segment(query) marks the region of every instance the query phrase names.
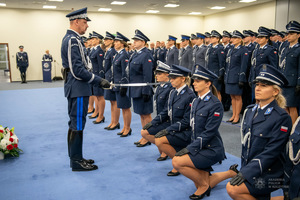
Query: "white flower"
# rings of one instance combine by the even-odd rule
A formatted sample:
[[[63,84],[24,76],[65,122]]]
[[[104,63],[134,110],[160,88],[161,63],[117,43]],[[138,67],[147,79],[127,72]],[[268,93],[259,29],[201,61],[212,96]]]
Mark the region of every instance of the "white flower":
[[[18,144],[18,137],[16,135],[12,135],[14,136],[10,137],[14,139],[14,142],[12,143],[16,144],[14,143]]]

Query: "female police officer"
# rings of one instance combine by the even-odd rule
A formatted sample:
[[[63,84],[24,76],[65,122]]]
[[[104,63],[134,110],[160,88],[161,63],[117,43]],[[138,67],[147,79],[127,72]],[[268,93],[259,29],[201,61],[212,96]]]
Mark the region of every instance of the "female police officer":
[[[170,67],[162,62],[158,60],[158,65],[155,71],[156,81],[160,83],[162,83],[156,87],[156,88],[154,96],[154,103],[156,108],[156,112],[158,116],[167,106],[167,104],[169,96],[171,89],[173,89],[168,76],[170,71]],[[152,122],[149,123],[144,126],[142,132],[141,130],[141,135],[148,141],[154,143],[154,135],[161,130],[166,128],[171,125],[168,118],[165,123],[163,123],[158,126],[152,126]],[[168,156],[165,153],[161,152],[161,156],[156,160],[161,161],[166,160]],[[155,118],[154,120],[151,121],[155,121]]]
[[[94,74],[96,74],[102,78],[104,78],[104,71],[103,64],[104,52],[101,48],[100,45],[101,41],[103,38],[103,36],[94,31],[93,32],[91,37],[91,41],[94,47],[90,54],[89,58],[90,58],[92,65],[92,70]],[[98,124],[104,122],[105,118],[103,115],[104,113],[105,105],[105,101],[103,96],[104,94],[104,89],[94,85],[93,87],[92,85],[92,92],[94,97],[95,95],[95,106],[96,108],[94,112],[90,117],[91,118],[98,118],[94,121],[93,122],[94,124]]]
[[[209,185],[209,172],[212,171],[211,165],[223,160],[225,153],[221,136],[218,130],[222,120],[223,112],[223,108],[222,104],[215,95],[217,95],[217,92],[215,88],[212,84],[213,80],[218,78],[218,76],[201,66],[197,65],[195,72],[192,77],[194,81],[193,85],[196,92],[198,92],[199,97],[194,99],[191,107],[190,124],[192,128],[192,142],[185,148],[176,153],[173,159],[173,164],[174,168],[184,175],[192,180],[196,186],[197,190],[194,194],[189,197],[192,199],[202,199],[205,195],[209,196],[211,189]]]
[[[224,67],[225,61],[225,57],[223,45],[219,44],[220,40],[222,37],[217,31],[213,30],[211,33],[211,38],[210,40],[211,44],[208,48],[206,54],[206,58],[205,67],[214,73],[218,76],[218,79],[214,80],[213,84],[216,88],[218,92],[218,98],[221,102],[221,93],[220,93],[224,79],[224,72],[225,68]]]
[[[190,143],[191,135],[191,128],[189,125],[190,109],[190,105],[195,96],[194,92],[192,91],[186,83],[189,81],[188,76],[191,72],[191,71],[181,66],[173,65],[169,75],[171,84],[175,89],[171,90],[169,96],[168,105],[164,109],[151,123],[154,127],[161,126],[165,123],[170,119],[170,126],[162,130],[155,134],[155,142],[160,152],[164,152],[171,158],[173,158],[176,152],[185,147]],[[176,176],[181,174],[174,169],[167,174],[169,176]]]
[[[248,108],[245,112],[242,122],[241,130],[242,142],[242,152],[241,161],[242,165],[239,173],[231,179],[230,183],[227,184],[227,193],[234,199],[242,199],[253,200],[258,198],[261,199],[266,199],[270,198],[270,193],[275,190],[281,185],[278,180],[283,177],[283,171],[282,154],[288,138],[292,125],[291,119],[284,109],[285,105],[285,98],[282,96],[280,87],[287,84],[288,82],[284,75],[278,70],[270,65],[264,64],[260,66],[261,71],[256,78],[255,96],[259,104],[251,105]]]
[[[152,78],[152,74],[153,58],[149,50],[145,47],[147,42],[150,41],[148,37],[143,34],[140,30],[135,30],[135,36],[132,38],[134,41],[133,45],[136,50],[136,52],[130,57],[128,66],[129,78],[129,83],[151,83]],[[133,109],[135,113],[140,115],[142,127],[144,126],[152,120],[151,115],[153,111],[153,93],[152,88],[149,84],[148,86],[129,87],[129,94],[132,99],[133,103]]]
[[[285,46],[280,53],[280,57],[279,68],[282,72],[289,80],[289,85],[283,88],[283,94],[287,100],[287,110],[291,117],[294,124],[298,116],[297,110],[299,106],[300,98],[300,45],[298,41],[300,40],[300,24],[296,21],[292,21],[287,24],[286,28],[288,33],[287,38],[289,45]]]
[[[245,37],[239,31],[235,30],[232,36],[232,43],[235,47],[230,49],[229,50],[226,56],[226,61],[225,84],[225,92],[231,96],[233,113],[231,117],[228,121],[233,123],[231,124],[235,124],[239,123],[240,119],[239,115],[241,111],[242,107],[242,95],[244,83],[246,82],[246,74],[248,59],[248,52],[246,47],[242,46],[242,39]]]
[[[128,83],[128,77],[126,73],[126,69],[128,62],[129,56],[124,47],[127,46],[127,41],[128,43],[129,39],[120,33],[118,31],[114,42],[114,47],[117,52],[113,59],[112,79],[114,83],[120,84],[124,84]],[[122,130],[118,135],[122,137],[127,137],[125,136],[131,135],[131,130],[130,126],[131,122],[131,113],[130,109],[131,105],[131,102],[128,96],[126,95],[127,91],[127,87],[115,87],[114,86],[113,91],[115,91],[117,103],[117,107],[121,109],[122,109],[123,118],[124,122],[124,126]]]

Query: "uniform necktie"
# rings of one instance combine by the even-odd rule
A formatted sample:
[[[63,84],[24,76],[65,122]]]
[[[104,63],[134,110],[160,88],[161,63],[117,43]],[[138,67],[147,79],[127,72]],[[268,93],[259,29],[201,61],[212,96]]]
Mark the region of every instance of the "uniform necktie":
[[[258,108],[254,116],[255,119],[258,115],[260,111],[261,112],[262,109],[260,108]]]

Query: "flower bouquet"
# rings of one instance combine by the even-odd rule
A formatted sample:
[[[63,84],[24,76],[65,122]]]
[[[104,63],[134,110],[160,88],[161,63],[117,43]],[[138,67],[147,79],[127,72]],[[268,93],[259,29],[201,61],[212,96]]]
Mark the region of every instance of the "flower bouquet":
[[[10,129],[8,127],[2,128],[4,127],[0,125],[0,154],[1,152],[5,155],[9,154],[10,155],[14,157],[19,157],[19,153],[24,151],[18,148],[18,143],[19,141],[17,137],[14,132],[14,128]]]

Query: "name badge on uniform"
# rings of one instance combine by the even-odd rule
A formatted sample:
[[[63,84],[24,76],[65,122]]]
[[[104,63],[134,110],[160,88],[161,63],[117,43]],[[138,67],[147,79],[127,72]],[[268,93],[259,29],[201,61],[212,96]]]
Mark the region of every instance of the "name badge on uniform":
[[[208,101],[211,97],[212,96],[206,96],[204,99],[204,101]]]
[[[264,114],[265,115],[269,115],[273,109],[273,107],[269,108],[268,108]]]

